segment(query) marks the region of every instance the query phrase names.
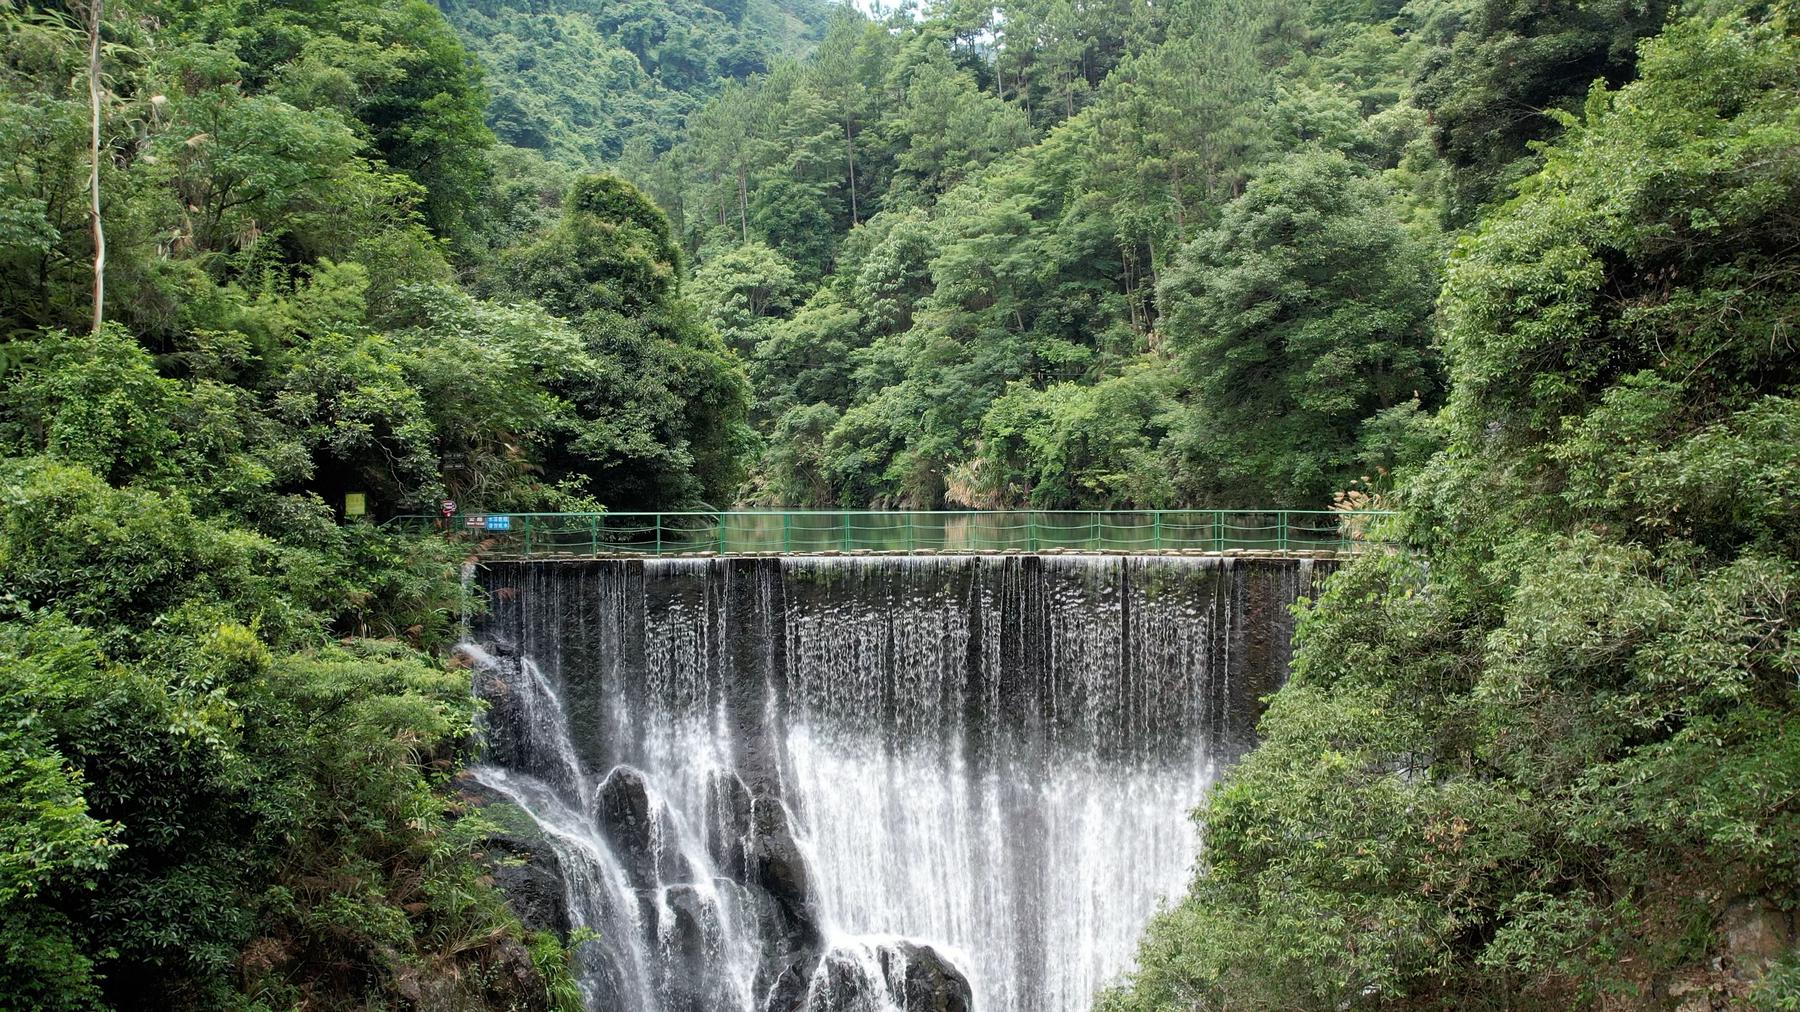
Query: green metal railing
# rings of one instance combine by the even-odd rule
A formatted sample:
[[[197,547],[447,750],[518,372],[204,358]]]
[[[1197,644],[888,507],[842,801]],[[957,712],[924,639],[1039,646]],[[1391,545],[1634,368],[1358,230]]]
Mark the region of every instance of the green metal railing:
[[[1208,510],[1183,509],[1124,511],[800,511],[761,510],[646,513],[464,513],[447,517],[401,516],[387,524],[413,530],[439,530],[488,558],[522,559],[649,555],[751,555],[849,553],[972,553],[1068,551],[1101,552],[1248,552],[1350,554],[1365,548],[1386,511]]]

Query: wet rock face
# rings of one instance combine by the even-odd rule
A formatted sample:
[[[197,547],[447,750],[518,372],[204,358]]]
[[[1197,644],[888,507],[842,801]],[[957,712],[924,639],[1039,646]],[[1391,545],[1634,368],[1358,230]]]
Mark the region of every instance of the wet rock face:
[[[528,931],[553,931],[561,937],[566,937],[572,928],[560,862],[551,846],[543,840],[524,840],[514,837],[491,838],[484,856],[490,867],[493,880]]]
[[[748,871],[746,845],[751,833],[752,798],[749,789],[735,773],[729,770],[714,770],[708,778],[708,794],[709,830],[707,844],[709,855],[717,868],[740,884],[748,884]]]
[[[718,909],[699,889],[689,883],[669,886],[664,894],[662,905],[656,912],[654,939],[663,955],[660,989],[664,1012],[738,1012],[737,999],[719,961],[714,957],[723,941]]]
[[[716,913],[707,899],[692,884],[679,884],[668,888],[664,898],[668,913],[661,933],[668,955],[688,968],[698,969],[704,966],[712,936],[716,936]]]
[[[932,946],[900,941],[883,947],[877,955],[890,991],[900,1006],[910,1012],[971,1012],[972,992],[966,976]]]
[[[761,889],[774,903],[779,916],[778,929],[794,950],[813,948],[821,939],[817,901],[803,852],[793,833],[786,808],[778,798],[765,797],[752,800],[750,833],[745,843],[746,864],[749,872],[749,884]]]
[[[491,761],[513,768],[524,768],[533,758],[529,721],[521,711],[519,696],[512,689],[520,680],[518,659],[491,655],[474,664],[472,681],[475,695],[488,703],[489,709],[484,721],[484,751]]]
[[[563,868],[554,846],[538,832],[501,830],[489,834],[483,841],[482,858],[498,888],[529,931],[553,931],[565,938],[572,927]],[[508,803],[472,779],[460,783],[460,796],[474,808]]]
[[[872,946],[857,944],[833,950],[820,959],[798,1008],[803,1012],[887,1012],[900,1008],[910,1012],[970,1012],[973,997],[966,977],[946,958],[930,946],[905,940],[897,940]]]
[[[795,838],[789,814],[779,797],[754,794],[736,773],[716,770],[708,782],[708,852],[716,868],[737,887],[759,930],[763,945],[759,992],[784,987],[791,991],[793,977],[799,976],[801,991],[817,959],[822,936],[817,898],[804,854]]]
[[[692,873],[674,840],[666,839],[664,834],[671,821],[661,803],[652,801],[643,773],[633,768],[622,765],[612,770],[597,789],[596,817],[597,827],[613,846],[634,888],[649,891],[663,884],[691,881]]]
[[[737,998],[717,956],[724,942],[721,910],[695,877],[700,873],[683,854],[678,825],[638,768],[618,765],[594,791],[594,827],[607,842],[633,888],[645,947],[657,954],[659,1012],[738,1012]],[[822,934],[812,878],[785,805],[775,795],[755,795],[733,771],[717,771],[710,784],[712,819],[703,843],[721,879],[714,885],[733,890],[759,929],[763,980],[772,981],[770,1008],[798,1009],[818,960]]]
[[[799,1012],[806,1007],[810,981],[816,962],[816,957],[811,961],[789,963],[769,982],[759,979],[757,983],[759,992],[767,995],[759,1012]]]
[[[802,1006],[803,1012],[879,1012],[883,986],[870,978],[860,960],[851,955],[834,952],[824,958],[812,975]]]

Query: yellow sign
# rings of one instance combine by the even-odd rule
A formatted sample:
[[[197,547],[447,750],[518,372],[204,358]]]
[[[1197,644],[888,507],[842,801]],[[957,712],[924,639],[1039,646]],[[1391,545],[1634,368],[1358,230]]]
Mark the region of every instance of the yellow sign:
[[[345,497],[344,510],[345,516],[363,516],[366,512],[366,498],[364,493],[348,493]]]

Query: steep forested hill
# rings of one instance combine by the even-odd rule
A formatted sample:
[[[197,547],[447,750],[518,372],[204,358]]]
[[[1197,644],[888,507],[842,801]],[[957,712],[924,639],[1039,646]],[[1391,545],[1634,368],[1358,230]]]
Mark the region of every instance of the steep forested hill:
[[[1190,895],[1152,926],[1134,980],[1102,1003],[1107,1012],[1189,1009],[1792,1009],[1800,1006],[1800,951],[1793,916],[1800,883],[1800,353],[1800,32],[1791,4],[1698,4],[1642,46],[1635,81],[1593,91],[1507,205],[1491,209],[1449,262],[1438,327],[1450,371],[1444,450],[1402,487],[1393,550],[1358,559],[1303,616],[1293,674],[1260,724],[1263,741],[1197,815],[1206,844]]]
[[[826,0],[439,0],[437,4],[485,69],[490,95],[486,120],[502,144],[533,150],[574,165],[597,165],[617,159],[635,143],[659,152],[678,137],[684,118],[729,81],[744,79],[807,52],[821,35],[828,14]]]
[[[1503,3],[1340,4],[1250,0],[1161,4],[1025,0],[991,6],[948,5],[878,23],[842,11],[813,58],[730,87],[688,121],[683,142],[653,165],[628,167],[675,218],[695,262],[696,293],[752,373],[763,448],[744,497],[759,503],[930,506],[1323,505],[1336,493],[1388,486],[1396,468],[1429,452],[1444,379],[1429,327],[1443,256],[1463,222],[1536,162],[1528,142],[1555,134],[1557,110],[1576,107],[1590,80],[1629,75],[1636,39],[1661,23],[1658,5],[1528,16]]]
[[[688,122],[685,141],[638,177],[674,217],[695,263],[695,294],[750,369],[763,448],[744,495],[765,503],[934,506],[1311,505],[1370,492],[1402,508],[1393,548],[1350,566],[1302,623],[1293,683],[1272,701],[1260,747],[1197,814],[1206,842],[1192,891],[1148,933],[1138,973],[1104,1002],[1118,1012],[1251,1008],[1800,1008],[1794,901],[1800,893],[1800,659],[1795,407],[1800,121],[1800,26],[1793,3],[1352,3],[1204,0],[1172,4],[1024,2],[873,22],[840,15],[812,60],[728,89]]]
[[[729,495],[741,476],[746,390],[742,371],[686,295],[680,250],[666,216],[618,177],[494,179],[479,71],[437,10],[421,0],[118,1],[0,5],[0,1009],[579,1008],[559,936],[525,931],[475,859],[493,826],[458,803],[448,781],[472,754],[477,713],[467,676],[442,657],[471,601],[448,544],[379,522],[454,499],[475,510],[686,504]],[[496,277],[484,299],[457,281]]]
[[[1317,505],[1372,496],[1401,509],[1386,547],[1346,567],[1302,621],[1292,683],[1270,702],[1261,744],[1199,813],[1207,846],[1190,894],[1159,919],[1108,1009],[1800,1008],[1794,898],[1800,894],[1800,261],[1800,24],[1792,0],[1036,0],[942,4],[883,18],[782,2],[445,3],[416,0],[48,0],[0,4],[0,1005],[33,1008],[575,1008],[564,937],[525,931],[473,857],[495,830],[449,790],[472,745],[478,710],[442,652],[471,601],[444,540],[378,524],[451,498],[479,510],[674,508],[710,503],[877,506]]]

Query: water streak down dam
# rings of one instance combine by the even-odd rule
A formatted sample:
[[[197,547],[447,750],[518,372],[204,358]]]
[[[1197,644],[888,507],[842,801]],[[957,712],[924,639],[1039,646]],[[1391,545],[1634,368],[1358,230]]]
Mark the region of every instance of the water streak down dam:
[[[472,772],[477,791],[523,808],[545,841],[531,857],[557,927],[591,927],[600,937],[582,946],[582,983],[590,1008],[628,1012],[856,1012],[895,1009],[1074,1012],[1131,965],[1137,936],[1159,902],[1183,891],[1198,845],[1188,814],[1218,769],[1249,748],[1259,700],[1285,677],[1294,599],[1310,592],[1330,562],[1209,557],[1012,555],[638,560],[487,564],[477,572],[492,608],[469,629],[477,692],[489,701],[487,760]]]

